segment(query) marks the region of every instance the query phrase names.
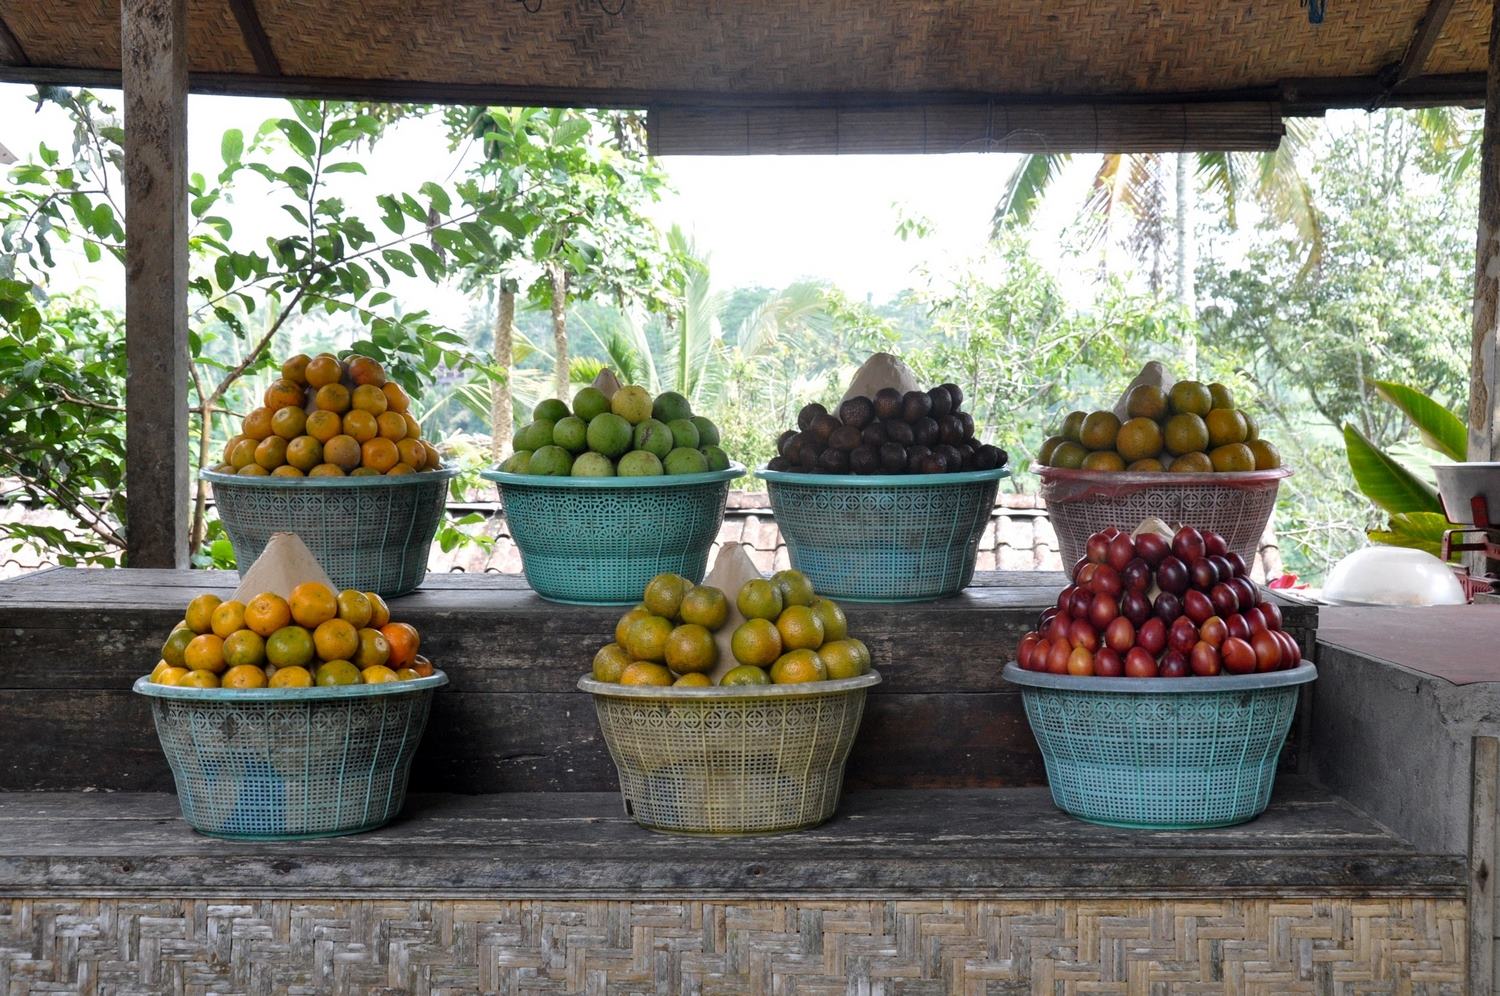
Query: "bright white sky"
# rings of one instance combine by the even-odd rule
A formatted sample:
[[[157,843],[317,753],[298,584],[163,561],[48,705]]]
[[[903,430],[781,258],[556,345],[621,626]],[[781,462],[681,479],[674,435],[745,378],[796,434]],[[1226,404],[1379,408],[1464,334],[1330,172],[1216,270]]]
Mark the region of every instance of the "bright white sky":
[[[662,160],[676,191],[656,209],[663,228],[678,223],[711,258],[715,283],[722,288],[751,285],[782,287],[805,277],[830,281],[851,295],[880,302],[914,283],[913,270],[923,263],[932,268],[978,254],[986,242],[991,214],[1018,156],[978,153],[935,156],[672,157]],[[459,154],[449,152],[437,122],[401,122],[365,162],[370,176],[339,175],[339,189],[351,203],[372,205],[376,193],[414,189],[424,178],[456,176],[463,166]],[[235,126],[250,135],[263,119],[282,113],[285,104],[273,99],[193,96],[189,108],[189,165],[200,173],[218,169],[220,136]],[[33,156],[39,141],[66,150],[72,139],[64,115],[54,109],[33,114],[29,86],[0,83],[0,142],[21,160]],[[436,298],[426,303],[441,319],[457,320],[466,308],[457,292],[436,292],[415,281],[408,292]],[[265,235],[267,220],[253,200],[228,213],[240,238]],[[902,216],[927,219],[934,233],[925,240],[902,241],[894,232]],[[93,267],[88,280],[106,300],[118,300],[118,275]],[[1040,256],[1055,262],[1054,235],[1044,229],[1036,239]]]

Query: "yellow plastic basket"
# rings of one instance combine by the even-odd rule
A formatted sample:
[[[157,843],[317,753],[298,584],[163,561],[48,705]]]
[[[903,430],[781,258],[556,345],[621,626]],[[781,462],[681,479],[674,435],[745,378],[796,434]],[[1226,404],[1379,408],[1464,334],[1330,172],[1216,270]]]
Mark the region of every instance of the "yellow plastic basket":
[[[845,765],[859,727],[868,689],[881,681],[878,672],[853,678],[789,685],[683,688],[627,686],[582,678],[577,687],[593,695],[602,733],[618,772],[625,811],[645,828],[675,833],[734,835],[779,832],[808,828],[827,821],[837,809]]]

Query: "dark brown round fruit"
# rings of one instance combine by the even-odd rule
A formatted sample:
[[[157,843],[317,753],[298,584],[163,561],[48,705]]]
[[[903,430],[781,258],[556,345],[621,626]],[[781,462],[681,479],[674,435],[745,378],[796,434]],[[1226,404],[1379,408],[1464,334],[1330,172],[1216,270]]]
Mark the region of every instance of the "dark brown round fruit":
[[[931,450],[926,446],[920,445],[913,445],[907,448],[908,463],[907,467],[908,473],[926,473],[922,468],[923,461],[931,454]]]
[[[873,401],[876,416],[881,419],[895,419],[899,417],[902,410],[902,394],[894,388],[882,388],[875,396]]]
[[[875,416],[873,402],[870,398],[859,396],[846,399],[839,407],[838,416],[845,425],[852,426],[857,429],[862,429],[873,420]]]
[[[1217,569],[1207,557],[1193,561],[1189,569],[1190,580],[1193,587],[1206,592],[1219,582],[1219,575]]]
[[[845,451],[831,446],[820,453],[818,462],[819,468],[833,474],[844,474],[849,472],[849,454]]]
[[[1181,616],[1183,611],[1181,599],[1174,593],[1162,591],[1157,596],[1153,605],[1153,615],[1168,625]]]
[[[818,465],[818,461],[822,450],[811,439],[804,439],[798,453],[798,466],[808,470],[814,470]]]
[[[862,444],[878,450],[881,445],[888,441],[888,437],[881,423],[877,421],[866,425],[861,432]]]
[[[1136,639],[1137,645],[1153,657],[1161,652],[1166,647],[1168,635],[1167,625],[1159,618],[1153,617],[1138,626]]]
[[[891,442],[910,447],[914,442],[914,436],[911,426],[907,422],[899,420],[891,420],[883,423],[887,438]]]
[[[961,422],[965,439],[972,439],[975,435],[975,424],[972,414],[965,412],[955,412],[954,414]]]
[[[920,419],[930,415],[932,405],[930,397],[924,392],[918,391],[909,391],[903,397],[902,418],[909,423],[913,423]]]
[[[1105,677],[1118,677],[1123,675],[1123,662],[1120,654],[1111,648],[1107,646],[1100,649],[1094,656],[1094,675]]]
[[[976,447],[968,443],[960,443],[957,447],[962,457],[962,469],[966,471],[977,470],[976,457]]]
[[[819,403],[814,402],[804,406],[799,413],[797,418],[799,430],[806,431],[810,428],[815,418],[821,415],[828,415],[827,409]]]
[[[1188,571],[1182,561],[1175,556],[1167,556],[1161,561],[1156,570],[1157,585],[1165,592],[1169,592],[1175,595],[1179,595],[1188,590],[1190,583]]]
[[[1144,533],[1136,538],[1137,552],[1153,569],[1160,564],[1170,552],[1170,544],[1158,534],[1152,533]]]
[[[907,464],[907,453],[905,447],[893,442],[886,442],[880,446],[879,451],[881,467],[883,472],[889,474],[903,473]]]
[[[993,445],[986,444],[979,447],[976,453],[976,469],[983,470],[997,469],[1001,464],[1000,455],[1001,451]]]
[[[850,452],[862,444],[862,432],[857,427],[845,424],[841,426],[832,433],[828,440],[829,446]]]
[[[809,437],[805,434],[796,434],[793,438],[789,439],[780,451],[780,455],[793,465],[799,464],[801,450],[805,442],[811,442]]]
[[[1124,676],[1135,678],[1149,678],[1158,676],[1158,666],[1152,654],[1147,652],[1141,645],[1132,648],[1127,652],[1124,663]]]
[[[949,472],[958,472],[962,467],[962,455],[953,445],[941,444],[933,448],[934,452],[943,455]]]
[[[800,433],[794,429],[789,429],[782,433],[778,438],[776,446],[776,451],[779,455],[783,453],[786,445],[790,440],[796,438]]]
[[[824,412],[813,419],[807,431],[821,445],[827,445],[829,438],[841,425],[838,419]]]
[[[876,452],[873,448],[865,446],[859,446],[852,451],[849,456],[849,469],[856,474],[866,475],[877,473],[880,468],[880,460]]]
[[[784,457],[779,456],[769,460],[766,469],[777,472],[786,472],[793,469],[793,465],[788,462]]]
[[[965,436],[962,422],[957,416],[950,414],[939,419],[940,439],[945,444],[956,446],[964,440]]]
[[[1180,678],[1189,676],[1192,674],[1187,653],[1170,648],[1163,655],[1159,665],[1158,677],[1167,678]]]
[[[952,408],[954,412],[960,409],[964,400],[964,395],[962,390],[957,384],[949,382],[941,385],[949,394],[952,402]]]
[[[940,431],[938,423],[934,418],[924,416],[919,418],[911,423],[915,443],[930,447],[937,445],[940,441]]]
[[[922,458],[919,472],[926,474],[939,474],[944,473],[948,470],[946,460],[942,454],[935,452],[931,452]]]
[[[932,417],[940,419],[953,411],[953,399],[945,387],[938,386],[929,390],[928,394],[932,404],[931,411]]]
[[[1143,626],[1151,616],[1151,604],[1149,599],[1142,591],[1132,590],[1127,590],[1120,596],[1120,609],[1122,617],[1127,619],[1136,627]]]

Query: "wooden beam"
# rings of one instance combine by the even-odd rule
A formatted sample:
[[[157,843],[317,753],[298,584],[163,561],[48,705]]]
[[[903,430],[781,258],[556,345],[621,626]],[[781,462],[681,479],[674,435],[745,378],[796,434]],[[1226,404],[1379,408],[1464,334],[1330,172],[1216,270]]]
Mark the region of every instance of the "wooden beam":
[[[189,215],[187,197],[187,0],[122,0],[121,37],[124,122],[124,170],[127,221],[126,272],[127,565],[134,567],[185,567],[187,563],[188,492],[187,339],[187,251]]]
[[[1454,0],[1432,0],[1415,28],[1412,38],[1402,59],[1395,69],[1393,77],[1393,86],[1404,84],[1418,75],[1428,56],[1441,35],[1445,23],[1454,5]]]
[[[1496,902],[1497,819],[1500,802],[1500,740],[1492,736],[1475,736],[1472,741],[1470,829],[1468,861],[1469,885],[1468,996],[1492,996],[1497,965],[1495,957]]]
[[[190,73],[190,92],[208,94],[483,105],[626,108],[706,107],[755,108],[777,107],[871,109],[932,104],[1060,104],[1076,106],[1127,106],[1136,104],[1280,101],[1284,117],[1319,115],[1330,109],[1363,108],[1389,88],[1379,76],[1287,79],[1271,85],[1229,90],[1150,94],[1087,94],[1038,96],[1021,94],[937,91],[908,93],[826,92],[750,93],[517,86],[504,84],[464,84],[415,80],[368,80],[347,78],[211,73]],[[1483,106],[1486,78],[1484,72],[1420,76],[1390,92],[1386,104],[1400,107]],[[0,82],[21,82],[111,88],[120,86],[120,73],[104,68],[7,65],[0,61]]]
[[[16,37],[2,17],[0,17],[0,62],[23,66],[28,65],[30,60]]]
[[[252,57],[258,73],[264,76],[281,76],[281,68],[268,36],[263,26],[253,0],[228,0],[229,6],[239,25],[244,42]]]
[[[1500,368],[1500,353],[1497,349],[1497,330],[1500,326],[1500,0],[1494,0],[1489,46],[1489,68],[1481,150],[1479,185],[1480,192],[1472,328],[1472,355],[1469,415],[1469,459],[1477,461],[1500,460]]]

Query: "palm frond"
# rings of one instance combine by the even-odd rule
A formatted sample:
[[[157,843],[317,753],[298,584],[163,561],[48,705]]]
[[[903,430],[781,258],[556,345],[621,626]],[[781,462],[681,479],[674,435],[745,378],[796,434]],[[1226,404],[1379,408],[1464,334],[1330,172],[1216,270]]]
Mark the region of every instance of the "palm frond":
[[[1071,160],[1071,154],[1064,153],[1053,155],[1029,155],[1024,157],[1010,176],[1000,202],[996,205],[992,218],[992,237],[997,238],[1007,227],[1028,225],[1034,211],[1061,172]]]

